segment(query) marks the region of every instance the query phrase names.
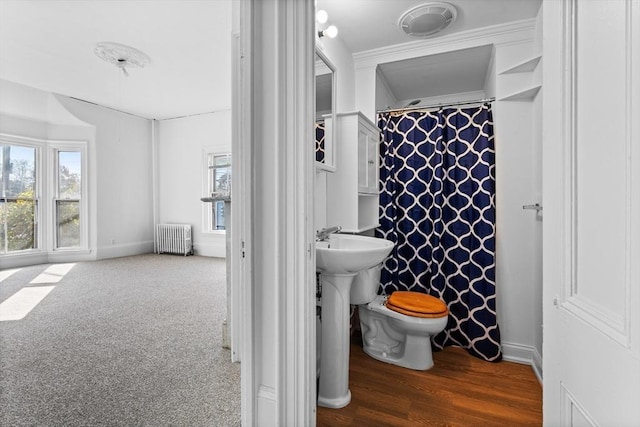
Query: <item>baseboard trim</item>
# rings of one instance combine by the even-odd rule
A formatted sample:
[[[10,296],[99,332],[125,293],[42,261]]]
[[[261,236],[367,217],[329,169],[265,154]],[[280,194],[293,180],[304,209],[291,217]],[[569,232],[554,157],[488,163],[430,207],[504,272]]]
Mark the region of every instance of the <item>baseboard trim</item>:
[[[2,256],[0,265],[0,269],[17,268],[34,265],[53,263],[62,263],[86,261],[90,261],[95,259],[95,252],[88,250],[61,250],[59,251],[37,251],[6,255]]]
[[[226,258],[226,249],[223,242],[222,244],[194,243],[193,249],[195,254],[200,256],[222,258]]]
[[[105,259],[137,255],[149,253],[153,253],[154,249],[154,243],[151,239],[151,241],[136,242],[132,243],[105,246],[98,248],[96,260]]]
[[[518,363],[530,365],[539,381],[542,385],[542,358],[541,356],[535,347],[514,343],[502,342],[503,360]]]

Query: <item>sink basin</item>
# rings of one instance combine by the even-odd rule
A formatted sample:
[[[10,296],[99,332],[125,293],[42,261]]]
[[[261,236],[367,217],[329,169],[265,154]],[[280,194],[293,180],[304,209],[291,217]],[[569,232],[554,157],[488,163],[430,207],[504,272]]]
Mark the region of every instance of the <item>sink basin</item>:
[[[327,241],[316,242],[316,268],[321,272],[338,274],[355,273],[374,266],[380,263],[386,258],[393,248],[393,243],[384,239],[372,237],[354,235],[338,234],[332,234]]]

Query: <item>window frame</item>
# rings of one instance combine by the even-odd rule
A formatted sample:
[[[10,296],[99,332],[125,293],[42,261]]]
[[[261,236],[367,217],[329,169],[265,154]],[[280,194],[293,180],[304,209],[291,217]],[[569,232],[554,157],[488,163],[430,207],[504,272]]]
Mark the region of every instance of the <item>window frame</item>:
[[[211,171],[215,169],[215,164],[211,168],[209,160],[218,156],[227,156],[229,159],[228,165],[224,166],[229,168],[229,178],[230,182],[229,189],[229,194],[231,190],[232,176],[232,164],[231,151],[225,150],[205,149],[203,152],[203,197],[211,197],[211,194],[214,190],[214,180],[211,175]],[[203,203],[203,225],[202,227],[203,233],[210,234],[225,234],[227,229],[216,229],[214,223],[213,206],[214,202]],[[226,226],[226,221],[231,219],[225,216],[225,228]]]
[[[89,186],[88,163],[88,142],[81,140],[51,140],[0,133],[0,140],[2,144],[19,146],[35,149],[35,163],[34,200],[36,204],[36,227],[35,248],[18,251],[0,252],[0,257],[19,257],[45,253],[64,252],[86,253],[89,249],[89,234],[90,226],[88,190]],[[81,189],[80,216],[85,220],[80,222],[80,246],[69,248],[56,248],[55,199],[58,176],[56,157],[58,151],[79,151],[81,156]]]
[[[87,169],[87,141],[48,141],[48,152],[49,156],[48,171],[48,177],[54,177],[49,180],[50,184],[49,193],[51,197],[50,211],[48,212],[50,232],[46,233],[49,240],[48,249],[55,252],[61,252],[84,251],[88,250],[89,220],[88,213],[87,182],[88,178]],[[67,199],[59,197],[59,152],[79,152],[81,160],[80,195],[79,203],[80,221],[80,239],[79,246],[69,247],[58,247],[57,206],[59,201],[68,201],[77,199]]]
[[[46,250],[44,242],[45,242],[43,228],[44,211],[43,204],[44,196],[43,192],[46,191],[42,185],[43,161],[44,148],[46,145],[46,140],[4,134],[0,134],[0,144],[5,145],[17,146],[34,149],[35,156],[34,161],[35,162],[34,169],[35,176],[34,181],[34,195],[33,200],[35,204],[34,227],[34,248],[26,249],[17,251],[5,252],[3,247],[0,256],[14,256],[23,254],[38,253]],[[14,197],[5,197],[0,194],[1,199],[10,199],[21,200]],[[4,220],[1,221],[0,226],[4,226]]]

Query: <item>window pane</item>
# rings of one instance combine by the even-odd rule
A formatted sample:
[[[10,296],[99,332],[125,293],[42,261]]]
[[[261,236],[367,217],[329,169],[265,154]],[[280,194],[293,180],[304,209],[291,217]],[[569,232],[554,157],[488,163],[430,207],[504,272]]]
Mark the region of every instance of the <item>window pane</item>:
[[[35,147],[26,147],[14,145],[0,145],[0,192],[3,199],[0,214],[0,251],[4,252],[19,251],[37,248],[37,235],[36,220],[37,204],[35,196],[36,151]]]
[[[5,238],[8,252],[32,249],[36,248],[36,221],[35,223],[37,205],[35,200],[19,199],[7,199],[5,205],[4,210],[6,214],[6,235]]]
[[[230,165],[230,156],[231,155],[228,154],[224,155],[220,155],[214,156],[214,165],[217,166],[226,166]]]
[[[56,210],[57,228],[56,232],[58,248],[63,248],[80,247],[80,201],[58,200],[56,203]]]
[[[215,219],[214,224],[215,222],[215,229],[220,230],[225,230],[225,223],[224,206],[224,202],[220,201],[216,201],[214,207],[215,205],[214,211]]]
[[[33,198],[35,191],[35,165],[36,149],[27,147],[2,145],[1,177],[2,183],[2,195],[9,197],[21,197]]]
[[[77,151],[58,151],[58,190],[59,198],[64,199],[79,199],[81,192],[81,153]]]
[[[214,192],[216,192],[228,194],[230,189],[230,167],[216,167],[215,171]]]

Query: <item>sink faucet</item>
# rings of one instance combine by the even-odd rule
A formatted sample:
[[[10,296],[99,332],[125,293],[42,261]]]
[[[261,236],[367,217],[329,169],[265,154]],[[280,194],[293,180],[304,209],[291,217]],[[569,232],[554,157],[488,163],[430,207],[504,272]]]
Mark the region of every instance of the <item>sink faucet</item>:
[[[317,231],[316,236],[316,241],[322,241],[326,240],[329,236],[330,234],[335,233],[339,233],[343,227],[339,226],[333,226],[331,227],[327,227]]]

